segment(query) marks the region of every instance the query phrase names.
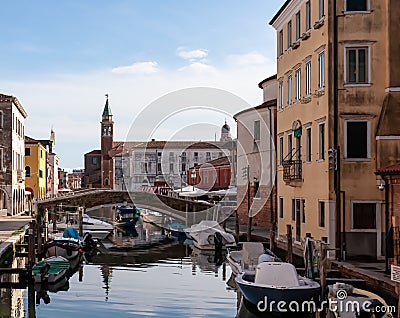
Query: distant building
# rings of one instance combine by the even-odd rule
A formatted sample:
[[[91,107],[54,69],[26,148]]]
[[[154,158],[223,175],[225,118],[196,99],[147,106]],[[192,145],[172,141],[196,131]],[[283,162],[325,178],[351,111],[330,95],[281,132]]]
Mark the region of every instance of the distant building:
[[[47,185],[46,172],[48,167],[47,164],[47,159],[48,153],[43,144],[39,141],[30,137],[25,136],[25,177],[26,189],[33,194],[33,197],[41,198],[46,196],[47,190]]]
[[[25,129],[24,122],[27,116],[27,113],[16,97],[2,94],[0,94],[0,185],[0,210],[2,214],[15,215],[24,212],[25,208],[25,181],[24,172],[25,150],[25,143],[24,139]]]
[[[55,133],[52,129],[50,135],[50,140],[39,140],[40,143],[46,148],[47,152],[47,170],[46,174],[47,186],[47,196],[54,196],[58,194],[59,182],[58,174],[59,162],[59,158],[55,152]]]
[[[186,185],[187,175],[187,170],[191,167],[197,165],[219,158],[227,156],[230,157],[232,152],[232,148],[236,148],[235,142],[222,142],[206,141],[202,142],[194,141],[159,141],[153,140],[148,142],[128,142],[124,148],[125,153],[122,159],[124,162],[124,169],[123,173],[124,177],[125,187],[132,191],[139,191],[144,189],[153,187],[162,182],[173,188],[178,188]]]
[[[89,188],[108,188],[112,189],[114,185],[114,163],[113,158],[110,157],[109,152],[115,145],[113,140],[114,130],[114,123],[112,119],[113,116],[109,104],[108,94],[106,97],[106,101],[102,115],[101,128],[101,150],[92,150],[84,155],[85,172],[84,179],[84,187]]]
[[[69,173],[65,169],[59,168],[58,169],[58,173],[59,185],[59,189],[64,189],[69,188],[68,183],[68,177]]]
[[[275,192],[275,149],[274,145],[275,139],[276,113],[276,91],[277,85],[276,74],[262,81],[258,86],[263,89],[263,96],[264,100],[263,104],[242,111],[234,115],[237,125],[237,169],[238,173],[237,180],[237,208],[240,224],[247,224],[249,213],[252,217],[252,224],[267,227],[271,229],[275,221],[276,201],[274,196]]]
[[[221,129],[221,134],[220,141],[222,142],[226,142],[232,140],[230,129],[230,127],[227,123],[226,120],[225,122]]]
[[[84,169],[74,169],[71,171],[73,172],[68,174],[68,188],[72,190],[77,190],[82,188],[82,179],[84,175]]]
[[[186,174],[187,176],[187,181],[188,185],[193,185],[197,188],[208,191],[213,191],[224,190],[229,188],[231,184],[231,163],[229,157],[224,156],[219,158],[200,164],[194,166],[189,169]],[[191,178],[193,174],[194,178]]]

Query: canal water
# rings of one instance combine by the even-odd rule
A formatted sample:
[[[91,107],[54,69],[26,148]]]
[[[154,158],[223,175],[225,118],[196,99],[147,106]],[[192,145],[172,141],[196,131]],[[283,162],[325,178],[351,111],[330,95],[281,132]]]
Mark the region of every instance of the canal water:
[[[185,243],[167,239],[159,227],[139,221],[135,231],[129,233],[115,231],[110,240],[105,240],[100,253],[93,255],[85,254],[83,265],[69,280],[65,286],[57,286],[58,291],[35,291],[33,286],[23,289],[0,289],[0,317],[55,317],[60,318],[97,317],[169,317],[236,317],[240,303],[240,296],[227,283],[231,275],[231,270],[228,264],[224,262],[224,255],[216,257],[213,253],[201,253]],[[109,219],[113,217],[113,210],[109,208],[88,211],[89,215]],[[16,259],[14,263],[22,260]]]

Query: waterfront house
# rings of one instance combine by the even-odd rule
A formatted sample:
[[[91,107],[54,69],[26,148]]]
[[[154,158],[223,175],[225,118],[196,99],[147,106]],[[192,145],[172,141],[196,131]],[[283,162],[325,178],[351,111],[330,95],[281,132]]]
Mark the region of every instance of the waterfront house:
[[[292,225],[295,243],[301,245],[307,232],[317,239],[327,240],[331,248],[336,248],[336,258],[361,257],[381,258],[384,253],[384,239],[386,234],[383,191],[379,191],[379,183],[374,172],[381,167],[395,163],[399,158],[400,141],[398,128],[390,124],[394,106],[398,104],[400,91],[399,54],[400,45],[398,40],[400,11],[400,1],[342,0],[287,0],[270,22],[277,32],[277,53],[278,103],[277,122],[278,166],[277,179],[279,207],[278,229],[280,241],[285,241],[286,224]]]
[[[25,176],[26,190],[32,193],[33,197],[40,198],[46,196],[47,190],[46,171],[47,173],[47,159],[48,153],[46,149],[43,144],[39,141],[30,137],[25,136]]]

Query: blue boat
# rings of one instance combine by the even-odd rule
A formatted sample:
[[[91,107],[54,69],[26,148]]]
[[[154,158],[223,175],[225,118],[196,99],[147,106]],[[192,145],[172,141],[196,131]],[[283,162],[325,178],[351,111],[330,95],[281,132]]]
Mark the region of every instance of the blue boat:
[[[172,236],[178,239],[179,240],[191,239],[191,237],[184,231],[189,227],[180,223],[172,223],[168,225],[168,228],[167,228],[171,236]]]
[[[134,227],[137,221],[139,220],[140,216],[140,210],[135,207],[127,206],[118,206],[117,208],[116,206],[115,217],[115,224],[119,227],[125,228],[126,227]]]

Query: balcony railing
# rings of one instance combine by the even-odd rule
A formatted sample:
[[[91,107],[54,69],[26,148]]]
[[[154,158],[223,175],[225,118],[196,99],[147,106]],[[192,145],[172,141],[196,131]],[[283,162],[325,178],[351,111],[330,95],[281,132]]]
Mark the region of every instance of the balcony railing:
[[[283,163],[283,180],[286,182],[301,180],[302,180],[302,161],[300,160],[284,160]]]
[[[293,148],[292,150],[285,158],[282,163],[283,167],[283,178],[284,182],[299,181],[303,180],[302,179],[302,163],[300,149],[299,147],[293,154]],[[297,159],[292,159],[295,158]]]

